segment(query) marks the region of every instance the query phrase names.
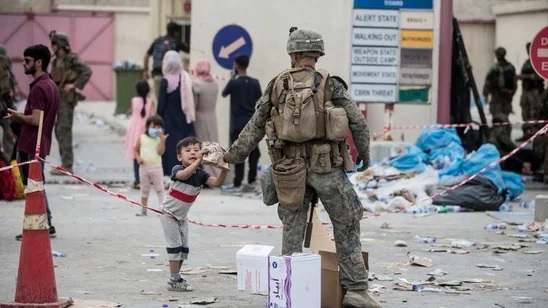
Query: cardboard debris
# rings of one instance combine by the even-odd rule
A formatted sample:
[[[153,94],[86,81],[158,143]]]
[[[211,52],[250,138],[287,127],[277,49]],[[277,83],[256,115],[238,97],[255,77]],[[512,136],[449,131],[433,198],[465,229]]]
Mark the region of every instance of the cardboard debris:
[[[411,256],[410,259],[410,264],[413,265],[424,267],[428,267],[432,266],[432,260],[431,260],[427,258],[422,258],[415,256]]]
[[[526,234],[520,233],[517,233],[513,234],[507,234],[508,237],[519,238],[526,238],[529,236]]]
[[[210,269],[214,269],[227,270],[231,268],[228,266],[214,266],[209,264],[206,266]]]
[[[216,302],[217,298],[218,297],[209,297],[207,298],[194,300],[190,301],[190,304],[201,305],[206,305],[211,304]]]
[[[402,240],[397,240],[394,242],[394,246],[399,247],[406,247],[408,246],[406,242]]]
[[[237,275],[237,271],[233,270],[223,270],[218,272],[219,274],[230,275]]]
[[[456,280],[452,280],[448,281],[438,282],[438,285],[441,286],[458,286],[462,285],[462,281]]]
[[[393,281],[393,278],[389,277],[390,276],[382,275],[372,274],[369,280],[374,281],[372,280],[385,281]]]
[[[391,229],[392,227],[388,222],[384,222],[381,226],[381,229]]]
[[[485,264],[477,264],[475,265],[479,268],[487,268],[495,270],[493,271],[499,271],[503,269],[498,266],[499,265]]]
[[[491,248],[496,249],[511,251],[516,251],[521,248],[520,246],[508,245],[498,245]]]
[[[149,291],[141,290],[140,294],[145,295],[159,295],[163,294],[161,292],[153,291]]]
[[[525,254],[539,254],[543,252],[540,250],[526,250],[522,252]]]

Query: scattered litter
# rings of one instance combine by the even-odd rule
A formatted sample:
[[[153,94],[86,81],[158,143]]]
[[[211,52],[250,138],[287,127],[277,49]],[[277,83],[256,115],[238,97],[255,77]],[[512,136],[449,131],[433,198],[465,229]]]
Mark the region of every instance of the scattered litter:
[[[495,224],[490,224],[484,227],[484,229],[507,229],[507,224],[505,223],[497,223]]]
[[[426,258],[422,258],[415,256],[411,256],[410,259],[410,264],[413,265],[424,267],[430,267],[432,264],[432,260]]]
[[[448,281],[438,282],[438,285],[441,286],[460,286],[462,285],[462,281],[456,280],[452,280]]]
[[[209,297],[207,298],[195,300],[190,301],[190,304],[202,305],[206,305],[211,304],[216,302],[217,298],[218,297]]]
[[[492,283],[492,281],[476,278],[472,278],[474,279],[466,279],[461,282],[465,283]]]
[[[525,225],[528,229],[529,231],[534,232],[538,231],[542,229],[544,224],[540,222],[539,222],[534,221],[530,222]]]
[[[372,274],[372,280],[385,281],[393,281],[393,278],[390,277],[385,275],[380,275]]]
[[[498,246],[493,246],[493,249],[497,249],[509,251],[516,251],[521,248],[521,246],[509,245],[496,245]]]
[[[447,251],[452,254],[468,254],[469,252],[468,250],[460,249],[455,249]]]
[[[394,242],[394,246],[399,247],[406,247],[408,246],[406,242],[402,240],[397,240]]]
[[[61,252],[52,250],[52,256],[57,257],[66,257],[66,253]]]
[[[226,270],[231,268],[228,266],[214,266],[209,264],[206,266],[210,269],[213,269]]]
[[[381,285],[370,285],[368,290],[370,291],[368,292],[375,293],[380,293],[382,289],[386,289],[387,288]]]
[[[218,274],[231,275],[237,275],[237,271],[231,270],[223,270],[218,272],[220,273]]]
[[[539,250],[538,250],[526,250],[522,252],[525,254],[539,254],[543,252]]]
[[[528,304],[532,303],[532,297],[513,297],[514,301],[515,301],[522,304]]]
[[[186,275],[196,275],[208,272],[202,267],[198,267],[196,268],[185,268],[181,269],[181,273],[183,273]]]
[[[423,237],[422,237],[418,235],[415,236],[415,241],[423,243],[435,243],[437,238],[429,236]]]
[[[432,248],[430,249],[426,249],[422,251],[429,252],[449,252],[450,250],[451,249],[443,248]]]
[[[61,199],[66,200],[72,200],[75,198],[71,195],[63,195],[62,194]]]
[[[160,295],[163,293],[154,291],[148,291],[142,290],[141,289],[140,294],[145,295]]]
[[[477,243],[465,240],[455,240],[451,242],[451,247],[456,248],[462,248],[473,247],[477,245]]]
[[[508,237],[519,238],[526,238],[528,237],[527,234],[522,234],[517,233],[513,234],[507,234]]]
[[[161,272],[162,270],[163,269],[155,268],[153,269],[147,269],[147,272]]]
[[[160,254],[154,253],[147,253],[145,254],[141,254],[141,256],[145,257],[149,257],[154,258],[160,256]]]
[[[84,300],[73,298],[73,303],[71,307],[92,307],[111,308],[115,308],[120,307],[123,305],[121,303],[109,302],[105,301],[93,300]]]
[[[475,265],[479,268],[487,268],[491,269],[495,271],[500,271],[503,269],[501,268],[497,265],[487,264],[477,264]]]
[[[443,276],[448,274],[449,273],[444,271],[444,270],[437,268],[439,269],[437,269],[432,272],[428,273],[428,275],[435,276]]]
[[[390,229],[392,228],[391,224],[387,223],[389,222],[385,222],[381,225],[381,229]]]

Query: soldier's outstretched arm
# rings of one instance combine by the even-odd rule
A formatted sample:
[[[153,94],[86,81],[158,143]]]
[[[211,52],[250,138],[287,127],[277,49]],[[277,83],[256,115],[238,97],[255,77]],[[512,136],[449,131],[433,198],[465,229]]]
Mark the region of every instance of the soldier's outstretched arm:
[[[271,81],[262,97],[257,101],[255,113],[239,135],[237,140],[231,145],[224,157],[225,162],[232,164],[240,163],[244,162],[251,152],[259,143],[265,135],[265,127],[267,120],[270,116],[270,112],[273,104],[270,101],[270,93],[273,85],[273,81]]]
[[[92,71],[91,68],[77,57],[76,56],[72,62],[72,67],[78,74],[78,76],[74,82],[74,86],[79,89],[83,89],[84,87],[90,79],[92,75]]]
[[[370,132],[366,121],[363,115],[343,84],[335,78],[330,78],[330,85],[332,88],[332,100],[334,105],[342,107],[345,109],[349,122],[349,127],[351,131],[354,142],[359,155],[359,158],[363,160],[364,166],[366,166],[369,162]]]

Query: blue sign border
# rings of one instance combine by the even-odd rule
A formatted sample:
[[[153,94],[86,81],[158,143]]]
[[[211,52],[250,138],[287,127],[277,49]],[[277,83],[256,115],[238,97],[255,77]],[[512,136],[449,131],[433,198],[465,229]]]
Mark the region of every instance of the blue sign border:
[[[354,0],[354,8],[382,9],[433,9],[433,0]]]

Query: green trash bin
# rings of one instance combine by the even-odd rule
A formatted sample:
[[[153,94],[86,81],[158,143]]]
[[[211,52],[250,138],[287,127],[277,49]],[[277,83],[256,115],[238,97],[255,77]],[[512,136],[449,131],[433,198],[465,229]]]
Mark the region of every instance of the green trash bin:
[[[131,106],[131,101],[132,97],[137,96],[135,87],[137,82],[143,79],[143,69],[139,69],[131,68],[133,69],[123,68],[116,68],[114,69],[116,76],[116,106],[115,115],[124,114],[130,110]]]

